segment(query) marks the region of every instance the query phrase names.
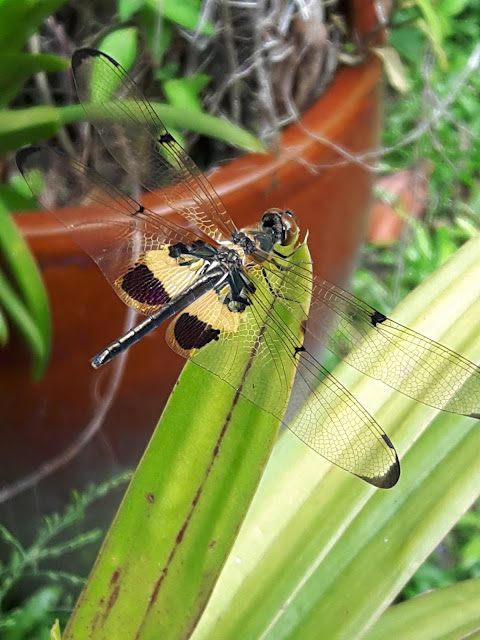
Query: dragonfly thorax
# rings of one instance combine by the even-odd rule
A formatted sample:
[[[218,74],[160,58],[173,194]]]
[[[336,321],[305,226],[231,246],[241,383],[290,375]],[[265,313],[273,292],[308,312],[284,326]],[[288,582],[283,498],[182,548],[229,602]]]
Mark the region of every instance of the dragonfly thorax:
[[[243,255],[240,254],[240,252],[234,249],[227,246],[222,246],[217,251],[217,258],[221,265],[225,267],[228,271],[237,270],[241,270],[243,266]]]

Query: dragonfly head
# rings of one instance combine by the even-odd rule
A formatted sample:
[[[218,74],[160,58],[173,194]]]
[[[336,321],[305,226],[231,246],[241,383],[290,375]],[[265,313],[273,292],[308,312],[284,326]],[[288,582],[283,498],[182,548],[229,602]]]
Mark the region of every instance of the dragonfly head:
[[[272,237],[273,244],[279,244],[283,246],[288,246],[293,244],[297,241],[299,234],[299,229],[293,212],[287,209],[270,208],[264,212],[261,221],[261,229]]]

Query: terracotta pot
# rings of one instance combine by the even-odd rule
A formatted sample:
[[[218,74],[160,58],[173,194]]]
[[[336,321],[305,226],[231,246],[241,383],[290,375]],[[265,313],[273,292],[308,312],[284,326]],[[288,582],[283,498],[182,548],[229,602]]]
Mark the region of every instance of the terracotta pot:
[[[46,212],[17,216],[17,221],[31,246],[41,268],[51,300],[54,334],[53,352],[47,374],[41,382],[34,384],[29,379],[29,354],[15,339],[1,355],[0,405],[2,409],[2,455],[0,477],[2,486],[13,482],[60,452],[76,439],[97,410],[99,399],[111,375],[111,365],[97,373],[90,367],[89,358],[121,333],[126,310],[91,260],[74,244],[66,230]],[[243,226],[258,220],[263,210],[271,206],[288,207],[296,213],[303,230],[310,229],[310,246],[317,272],[336,282],[344,281],[352,266],[358,246],[365,234],[370,201],[372,176],[357,164],[334,165],[344,159],[332,147],[315,141],[306,130],[356,154],[374,148],[378,141],[381,95],[381,66],[374,56],[369,56],[363,65],[342,69],[327,91],[305,115],[300,125],[292,125],[283,134],[283,147],[289,151],[279,157],[252,155],[240,158],[213,172],[212,181],[238,225]],[[127,366],[116,397],[99,433],[66,468],[43,482],[35,496],[35,509],[44,514],[72,489],[112,475],[112,467],[134,466],[145,446],[184,362],[166,347],[162,327],[130,350]],[[375,28],[373,3],[359,0],[350,3],[353,28],[361,35]],[[319,168],[314,171],[305,168],[304,160]]]

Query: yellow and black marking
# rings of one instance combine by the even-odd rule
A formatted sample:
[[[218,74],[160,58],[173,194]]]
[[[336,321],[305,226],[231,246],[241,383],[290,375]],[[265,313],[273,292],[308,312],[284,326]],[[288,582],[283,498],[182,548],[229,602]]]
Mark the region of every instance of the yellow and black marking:
[[[163,306],[187,288],[191,287],[202,273],[203,268],[207,266],[205,260],[196,256],[180,254],[176,255],[172,250],[176,245],[164,245],[161,249],[149,251],[142,255],[135,265],[131,267],[123,277],[117,279],[115,286],[122,300],[139,312],[148,315]]]
[[[231,294],[230,286],[226,285],[220,292],[210,291],[196,301],[179,314],[169,326],[166,333],[166,340],[173,350],[184,357],[189,357],[195,351],[205,346],[209,343],[220,339],[227,334],[237,333],[242,314],[230,310],[227,303]]]
[[[163,145],[168,144],[175,142],[176,142],[175,138],[167,131],[166,132],[160,135],[158,139],[158,142]]]

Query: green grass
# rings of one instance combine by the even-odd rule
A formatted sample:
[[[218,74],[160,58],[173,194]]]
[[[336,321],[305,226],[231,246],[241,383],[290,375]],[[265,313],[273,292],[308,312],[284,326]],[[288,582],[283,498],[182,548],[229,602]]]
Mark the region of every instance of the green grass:
[[[404,97],[387,89],[383,146],[394,149],[381,157],[382,169],[387,173],[417,166],[419,161],[428,160],[431,170],[428,182],[428,207],[422,222],[409,221],[399,241],[391,247],[365,246],[360,267],[355,274],[352,285],[354,293],[386,314],[464,243],[479,232],[478,218],[480,205],[479,171],[480,163],[480,111],[479,107],[480,81],[479,65],[473,66],[475,52],[480,42],[480,4],[479,0],[440,2],[429,1],[413,3],[399,3],[403,7],[393,15],[390,41],[401,57],[411,91]],[[402,591],[401,598],[410,598],[420,593],[480,575],[480,505],[466,514],[421,567]],[[406,137],[413,137],[413,142],[403,145]]]

